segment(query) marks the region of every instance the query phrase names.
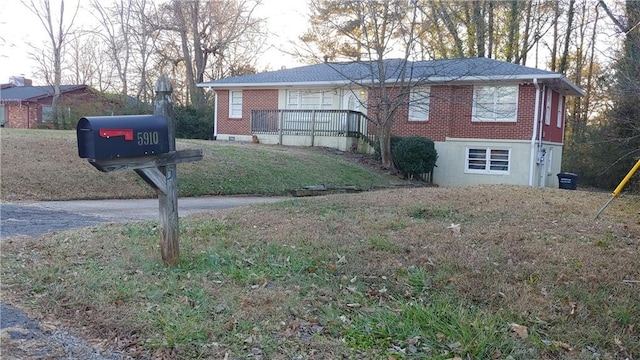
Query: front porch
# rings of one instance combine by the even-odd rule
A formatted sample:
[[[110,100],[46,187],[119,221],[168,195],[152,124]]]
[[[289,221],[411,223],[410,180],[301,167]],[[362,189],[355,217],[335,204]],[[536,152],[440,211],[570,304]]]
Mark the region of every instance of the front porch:
[[[280,110],[251,110],[251,133],[260,143],[299,146],[319,146],[335,148],[344,151],[351,151],[356,150],[369,153],[371,139],[367,134],[368,118],[360,112],[351,110]]]

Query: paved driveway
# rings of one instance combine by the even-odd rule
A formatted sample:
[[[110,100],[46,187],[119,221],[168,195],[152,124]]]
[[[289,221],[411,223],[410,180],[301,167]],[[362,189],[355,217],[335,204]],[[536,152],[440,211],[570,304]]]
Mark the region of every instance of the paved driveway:
[[[68,201],[53,201],[29,203],[1,203],[0,208],[0,238],[18,235],[36,236],[44,233],[94,225],[103,222],[124,222],[154,219],[158,218],[158,209],[159,205],[157,199],[136,199],[134,200],[90,200]],[[183,216],[196,213],[207,212],[247,205],[279,201],[286,198],[280,197],[265,197],[226,196],[222,197],[190,198],[178,199],[179,215]]]

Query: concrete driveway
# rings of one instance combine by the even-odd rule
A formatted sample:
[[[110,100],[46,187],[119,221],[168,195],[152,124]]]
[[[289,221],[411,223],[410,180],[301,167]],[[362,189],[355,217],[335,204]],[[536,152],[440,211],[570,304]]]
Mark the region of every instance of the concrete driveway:
[[[36,236],[44,233],[94,225],[103,222],[122,222],[158,219],[158,199],[134,199],[132,200],[89,200],[67,201],[52,201],[28,203],[1,203],[0,208],[0,238],[18,235]],[[280,201],[287,198],[283,197],[222,196],[218,197],[190,198],[182,198],[178,199],[179,217],[197,213],[208,212],[229,208],[254,204]]]

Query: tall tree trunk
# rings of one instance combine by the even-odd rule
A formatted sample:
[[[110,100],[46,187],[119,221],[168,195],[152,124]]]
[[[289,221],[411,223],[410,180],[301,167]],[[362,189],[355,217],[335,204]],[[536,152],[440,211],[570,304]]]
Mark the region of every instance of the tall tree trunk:
[[[513,61],[517,52],[517,37],[519,25],[518,17],[519,5],[518,7],[519,1],[517,0],[512,0],[508,17],[509,21],[508,28],[508,34],[505,55],[505,61],[509,62]]]
[[[518,64],[524,65],[526,64],[527,56],[529,49],[530,32],[532,19],[532,13],[533,1],[529,0],[526,3],[527,8],[525,19],[525,29],[523,35],[523,41],[519,55],[515,62]]]
[[[475,23],[475,27],[477,32],[476,40],[477,44],[477,57],[485,57],[486,26],[484,15],[485,4],[487,4],[483,1],[473,1],[473,19]]]
[[[599,18],[599,4],[595,6],[595,19],[594,19],[591,37],[591,42],[589,51],[590,55],[589,66],[588,66],[586,86],[585,85],[586,93],[584,99],[584,104],[583,108],[582,119],[579,123],[584,127],[580,131],[582,134],[585,124],[586,126],[588,120],[591,102],[593,83],[594,61],[595,54],[597,29],[597,25]]]
[[[554,9],[553,32],[553,40],[551,50],[551,68],[550,70],[555,72],[557,67],[557,61],[558,39],[558,21],[560,17],[561,13],[560,5],[560,1],[554,1]]]
[[[488,52],[487,56],[488,58],[492,58],[494,53],[493,49],[494,43],[494,2],[489,0],[488,9],[488,47]]]
[[[558,72],[562,74],[566,74],[569,53],[570,41],[572,33],[575,0],[570,0],[569,5],[567,12],[567,28],[565,32],[564,47],[562,56],[560,60],[560,64],[558,70]]]
[[[432,4],[434,4],[434,8],[439,15],[443,21],[448,31],[453,38],[454,42],[453,52],[454,50],[453,56],[458,57],[464,57],[463,43],[458,33],[458,29],[457,24],[455,24],[452,17],[447,8],[449,4],[441,1],[436,2],[432,0]]]
[[[204,81],[205,66],[206,66],[205,56],[202,45],[199,26],[200,16],[200,4],[199,0],[189,2],[191,9],[190,13],[191,17],[190,21],[191,27],[191,31],[193,38],[193,49],[195,69],[195,77],[189,78],[189,87],[193,106],[197,108],[202,108],[206,107],[206,104],[204,96],[203,89],[197,87],[197,83],[200,83]]]

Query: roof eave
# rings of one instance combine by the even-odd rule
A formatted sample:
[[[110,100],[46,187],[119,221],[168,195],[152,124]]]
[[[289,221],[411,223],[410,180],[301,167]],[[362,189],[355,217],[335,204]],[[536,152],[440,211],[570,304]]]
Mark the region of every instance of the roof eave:
[[[305,87],[342,86],[352,84],[356,84],[352,81],[348,80],[342,80],[340,81],[324,81],[302,82],[285,82],[245,83],[224,83],[214,84],[210,82],[198,83],[197,87],[205,88],[220,89],[245,88],[272,88],[295,87]]]
[[[542,80],[558,80],[565,85],[562,89],[567,95],[576,96],[580,97],[585,96],[585,92],[562,75],[553,73],[547,74],[506,75],[494,76],[464,76],[458,77],[448,76],[428,77],[421,81],[417,80],[416,82],[422,82],[426,84],[433,84],[449,82],[473,82],[496,81],[533,81],[533,79]],[[210,88],[214,90],[252,88],[271,88],[273,89],[293,87],[312,87],[343,86],[348,85],[363,86],[356,81],[346,80],[340,81],[325,81],[303,82],[291,82],[243,83],[225,83],[215,84],[210,82],[200,83],[196,86],[203,88]]]

